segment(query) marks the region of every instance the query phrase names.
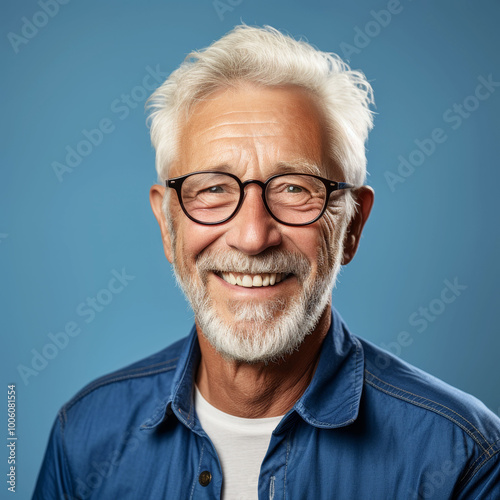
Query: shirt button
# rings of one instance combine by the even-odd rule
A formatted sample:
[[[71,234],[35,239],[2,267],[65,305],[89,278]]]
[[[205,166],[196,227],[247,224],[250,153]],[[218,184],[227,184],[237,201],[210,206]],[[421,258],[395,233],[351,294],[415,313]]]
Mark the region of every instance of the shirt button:
[[[208,471],[204,471],[200,473],[199,478],[199,483],[204,487],[208,486],[208,485],[211,481],[212,477],[211,473]]]

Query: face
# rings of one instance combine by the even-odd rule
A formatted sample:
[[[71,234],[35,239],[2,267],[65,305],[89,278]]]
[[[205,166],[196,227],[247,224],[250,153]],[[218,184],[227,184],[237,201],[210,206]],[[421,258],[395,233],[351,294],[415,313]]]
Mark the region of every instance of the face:
[[[346,230],[345,197],[336,195],[331,206],[320,220],[308,226],[290,227],[275,221],[266,211],[258,184],[246,186],[244,204],[232,219],[220,225],[206,226],[194,222],[185,216],[173,191],[167,196],[169,231],[164,236],[167,256],[173,264],[177,278],[193,307],[198,329],[225,358],[247,362],[267,362],[284,356],[299,347],[306,335],[312,333],[330,301],[332,289],[342,256],[342,243]],[[295,88],[265,88],[248,86],[219,92],[196,106],[181,130],[178,157],[171,167],[169,177],[175,177],[202,170],[219,170],[233,173],[243,181],[253,179],[264,181],[274,174],[284,172],[314,173],[338,181],[344,180],[340,169],[328,160],[324,121],[320,109],[305,91]]]

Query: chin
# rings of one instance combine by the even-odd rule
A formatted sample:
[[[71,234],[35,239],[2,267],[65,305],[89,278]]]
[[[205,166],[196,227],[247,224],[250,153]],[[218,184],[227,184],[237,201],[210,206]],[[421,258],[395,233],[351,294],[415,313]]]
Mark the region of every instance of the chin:
[[[264,304],[240,303],[231,304],[231,309],[235,310],[230,319],[223,319],[214,307],[207,307],[198,310],[197,323],[205,337],[221,356],[228,360],[249,363],[267,363],[279,361],[299,349],[307,336],[313,333],[325,308],[329,302],[329,294],[325,294],[325,298],[317,303],[311,315],[306,313],[307,306],[302,300],[297,300],[293,303],[286,303],[282,300]]]

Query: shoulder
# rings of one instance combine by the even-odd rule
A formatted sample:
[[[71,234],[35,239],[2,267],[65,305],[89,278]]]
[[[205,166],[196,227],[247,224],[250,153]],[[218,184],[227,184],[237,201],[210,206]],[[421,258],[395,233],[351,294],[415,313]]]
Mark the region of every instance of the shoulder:
[[[381,403],[380,408],[393,412],[395,407],[405,414],[405,418],[412,414],[420,423],[420,427],[427,432],[432,427],[436,433],[436,439],[448,439],[449,433],[456,432],[465,433],[486,456],[490,457],[500,451],[500,419],[480,401],[474,397],[411,365],[368,342],[358,338],[362,345],[365,357],[365,393],[369,393],[372,398]],[[424,421],[432,423],[431,427],[425,426]]]
[[[194,337],[188,336],[159,352],[126,367],[99,378],[87,385],[62,407],[53,427],[40,477],[44,478],[37,488],[49,491],[57,486],[59,482],[64,483],[65,491],[72,491],[75,487],[78,498],[85,498],[89,496],[77,493],[90,492],[95,486],[90,485],[92,477],[108,477],[111,467],[121,463],[127,457],[136,457],[138,448],[146,442],[147,433],[141,431],[141,425],[164,408],[171,395],[174,378],[178,368],[185,362],[185,351]]]
[[[172,382],[180,355],[189,337],[185,337],[159,352],[123,368],[96,379],[83,388],[69,401],[62,407],[59,413],[59,421],[64,428],[70,420],[74,428],[80,425],[88,425],[95,421],[109,420],[122,421],[127,414],[129,420],[133,415],[136,421],[142,417],[147,418],[148,412],[152,412],[159,402],[169,396]]]

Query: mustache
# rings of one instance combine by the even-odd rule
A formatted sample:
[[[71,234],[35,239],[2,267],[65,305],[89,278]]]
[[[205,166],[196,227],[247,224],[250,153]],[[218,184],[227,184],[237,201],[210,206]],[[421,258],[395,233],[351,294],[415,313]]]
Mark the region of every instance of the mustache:
[[[311,264],[303,255],[289,251],[283,250],[273,250],[271,249],[254,256],[250,256],[234,250],[218,250],[206,252],[198,256],[196,263],[197,268],[202,275],[210,271],[221,272],[233,272],[253,274],[272,273],[282,273],[293,274],[300,278],[304,278],[309,275],[311,268]]]

